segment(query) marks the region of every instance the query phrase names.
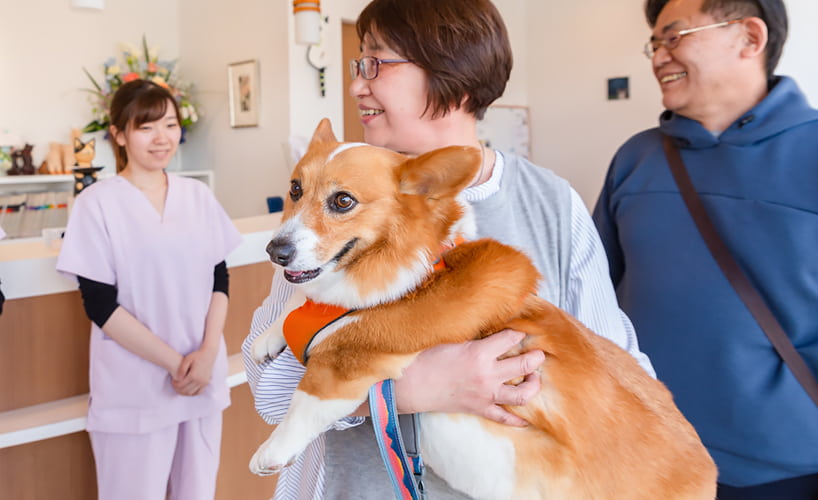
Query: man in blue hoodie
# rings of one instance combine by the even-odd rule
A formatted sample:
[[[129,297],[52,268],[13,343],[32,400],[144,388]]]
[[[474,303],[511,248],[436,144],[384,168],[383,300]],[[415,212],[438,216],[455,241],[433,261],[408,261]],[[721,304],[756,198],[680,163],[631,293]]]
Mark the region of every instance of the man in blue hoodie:
[[[681,197],[662,148],[663,134],[673,138],[710,218],[737,261],[758,290],[813,373],[818,375],[818,110],[812,109],[792,79],[773,75],[787,35],[787,16],[782,0],[646,0],[645,13],[653,32],[645,50],[662,91],[664,108],[658,127],[633,136],[616,152],[593,215],[610,260],[610,267],[620,304],[633,321],[643,349],[716,460],[720,470],[719,500],[788,499],[818,499],[818,409],[786,366],[720,270],[702,239]]]

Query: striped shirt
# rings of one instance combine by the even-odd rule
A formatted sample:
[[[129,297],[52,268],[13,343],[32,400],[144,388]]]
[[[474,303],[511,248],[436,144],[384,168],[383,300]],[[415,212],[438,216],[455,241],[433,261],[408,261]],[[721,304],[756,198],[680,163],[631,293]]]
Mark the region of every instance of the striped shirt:
[[[571,188],[570,204],[571,214],[571,256],[568,287],[565,309],[589,328],[614,342],[633,355],[648,373],[655,376],[649,360],[639,349],[632,324],[625,314],[619,309],[609,275],[607,259],[598,234],[585,206],[578,194]],[[292,293],[292,286],[281,278],[281,273],[274,273],[271,292],[254,314],[250,332],[242,346],[248,381],[255,398],[256,410],[268,424],[277,424],[282,421],[289,407],[291,398],[305,370],[287,347],[276,359],[258,365],[251,359],[250,350],[253,340],[275,321]],[[324,488],[324,439],[321,435],[299,456],[294,464],[283,469],[279,475],[274,500],[321,500]],[[499,190],[505,163],[502,155],[498,152],[492,175],[487,182],[463,191],[468,202],[477,202],[487,198]],[[333,429],[342,430],[364,423],[364,417],[348,417],[335,423]]]

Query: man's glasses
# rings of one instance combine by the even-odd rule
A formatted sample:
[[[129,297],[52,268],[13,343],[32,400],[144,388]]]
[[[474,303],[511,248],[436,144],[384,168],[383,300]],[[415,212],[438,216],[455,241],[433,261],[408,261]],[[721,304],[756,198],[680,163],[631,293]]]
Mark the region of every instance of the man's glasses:
[[[353,80],[360,74],[361,77],[366,80],[371,80],[377,78],[379,71],[379,66],[385,63],[389,64],[398,63],[408,63],[413,61],[405,59],[380,59],[370,56],[366,56],[357,60],[355,59],[350,60],[349,65],[350,75]]]
[[[736,19],[734,20],[721,22],[713,24],[676,31],[669,31],[661,37],[653,37],[645,44],[644,53],[648,58],[652,59],[658,49],[663,46],[668,50],[673,50],[678,46],[683,36],[708,29],[725,27],[742,21],[744,19]]]

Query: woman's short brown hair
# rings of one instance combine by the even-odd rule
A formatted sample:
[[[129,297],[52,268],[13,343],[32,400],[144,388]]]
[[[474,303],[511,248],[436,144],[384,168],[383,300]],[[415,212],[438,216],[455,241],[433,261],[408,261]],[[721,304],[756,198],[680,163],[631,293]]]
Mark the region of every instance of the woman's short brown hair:
[[[452,107],[456,109],[463,105],[466,111],[481,119],[487,107],[503,94],[513,63],[512,53],[505,24],[495,6],[488,0],[373,0],[359,15],[356,26],[359,38],[363,40],[365,35],[374,36],[425,71],[428,81],[427,111],[432,110],[432,118],[445,116]]]
[[[137,79],[122,85],[113,96],[110,108],[110,123],[119,132],[123,134],[128,126],[136,128],[143,124],[161,119],[167,111],[168,101],[171,102],[178,120],[180,116],[179,108],[174,98],[168,90],[153,82],[145,80]],[[116,162],[116,171],[121,172],[126,166],[128,161],[125,147],[118,144],[112,133],[110,138]]]

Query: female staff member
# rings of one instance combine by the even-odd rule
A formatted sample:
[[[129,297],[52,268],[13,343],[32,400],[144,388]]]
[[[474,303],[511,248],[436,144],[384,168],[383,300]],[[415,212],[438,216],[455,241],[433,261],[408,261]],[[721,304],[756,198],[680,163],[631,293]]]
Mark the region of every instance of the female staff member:
[[[100,499],[164,500],[213,498],[220,450],[222,410],[229,405],[226,353],[222,333],[227,311],[227,273],[224,259],[239,243],[241,237],[206,185],[198,181],[169,174],[163,171],[177,150],[181,135],[178,107],[168,91],[152,82],[137,80],[124,85],[115,93],[111,106],[111,137],[117,161],[118,175],[90,186],[75,199],[56,269],[78,279],[86,311],[91,319],[90,394],[88,429],[95,458]]]

